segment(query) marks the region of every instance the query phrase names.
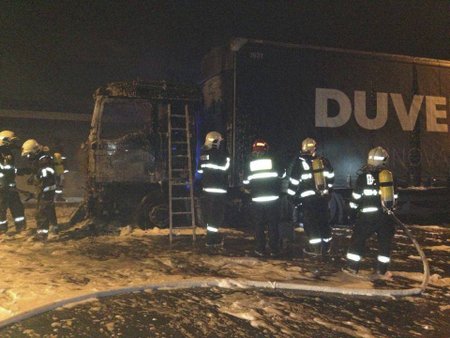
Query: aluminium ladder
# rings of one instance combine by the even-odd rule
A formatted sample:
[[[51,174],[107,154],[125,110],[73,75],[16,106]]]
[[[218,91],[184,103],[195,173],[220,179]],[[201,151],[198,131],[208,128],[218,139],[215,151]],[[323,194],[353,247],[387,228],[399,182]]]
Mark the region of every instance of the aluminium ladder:
[[[196,242],[196,230],[193,184],[192,158],[191,153],[189,107],[187,103],[176,102],[168,104],[168,181],[169,207],[169,233],[170,245],[172,245],[173,235],[174,229],[192,229],[192,234],[193,242]]]

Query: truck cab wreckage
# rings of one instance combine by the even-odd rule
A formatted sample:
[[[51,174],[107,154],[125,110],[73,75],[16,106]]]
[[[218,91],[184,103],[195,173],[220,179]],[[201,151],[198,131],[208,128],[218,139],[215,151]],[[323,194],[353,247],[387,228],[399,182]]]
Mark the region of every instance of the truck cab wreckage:
[[[134,223],[143,228],[154,227],[166,227],[172,224],[172,217],[182,217],[194,227],[192,180],[192,161],[190,141],[192,137],[190,130],[191,118],[200,97],[197,88],[184,85],[175,85],[162,81],[149,82],[139,81],[111,83],[96,90],[94,94],[95,104],[88,138],[84,146],[86,165],[86,195],[84,201],[84,216],[88,218],[119,221],[123,224]]]

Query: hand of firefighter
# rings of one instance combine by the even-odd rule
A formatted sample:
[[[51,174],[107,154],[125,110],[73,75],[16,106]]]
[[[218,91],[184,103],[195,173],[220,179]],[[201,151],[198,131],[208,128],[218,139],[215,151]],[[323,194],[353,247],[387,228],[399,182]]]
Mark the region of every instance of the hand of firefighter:
[[[384,212],[388,214],[390,214],[396,209],[396,205],[395,204],[387,205],[386,206],[383,202],[382,207]]]
[[[245,194],[250,194],[250,190],[244,187],[242,187],[241,186],[240,191]]]
[[[296,207],[297,207],[301,206],[302,202],[299,196],[297,194],[293,196],[289,195],[288,196],[289,200],[292,204],[293,205]]]

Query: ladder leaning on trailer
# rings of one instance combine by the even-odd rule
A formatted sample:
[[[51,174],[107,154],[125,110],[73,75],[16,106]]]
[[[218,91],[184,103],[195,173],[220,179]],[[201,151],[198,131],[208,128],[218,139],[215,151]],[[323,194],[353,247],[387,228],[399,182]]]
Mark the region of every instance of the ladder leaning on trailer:
[[[169,205],[169,235],[170,245],[172,245],[174,229],[191,229],[193,242],[196,242],[196,229],[194,199],[193,181],[192,160],[190,123],[189,107],[188,103],[177,102],[168,104],[168,183]]]

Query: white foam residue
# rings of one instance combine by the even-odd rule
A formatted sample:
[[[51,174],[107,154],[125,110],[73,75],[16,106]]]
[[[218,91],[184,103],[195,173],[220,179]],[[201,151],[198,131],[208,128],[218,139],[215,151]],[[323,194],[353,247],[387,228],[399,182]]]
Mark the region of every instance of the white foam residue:
[[[441,251],[450,252],[450,246],[442,245],[438,246],[430,246],[424,247],[424,249],[434,251]]]
[[[370,330],[365,327],[361,325],[356,324],[352,322],[345,322],[346,325],[350,326],[350,328],[345,327],[340,323],[332,323],[324,320],[320,318],[314,318],[314,322],[315,322],[331,330],[349,335],[351,336],[365,338],[373,338],[377,337],[373,335]]]

